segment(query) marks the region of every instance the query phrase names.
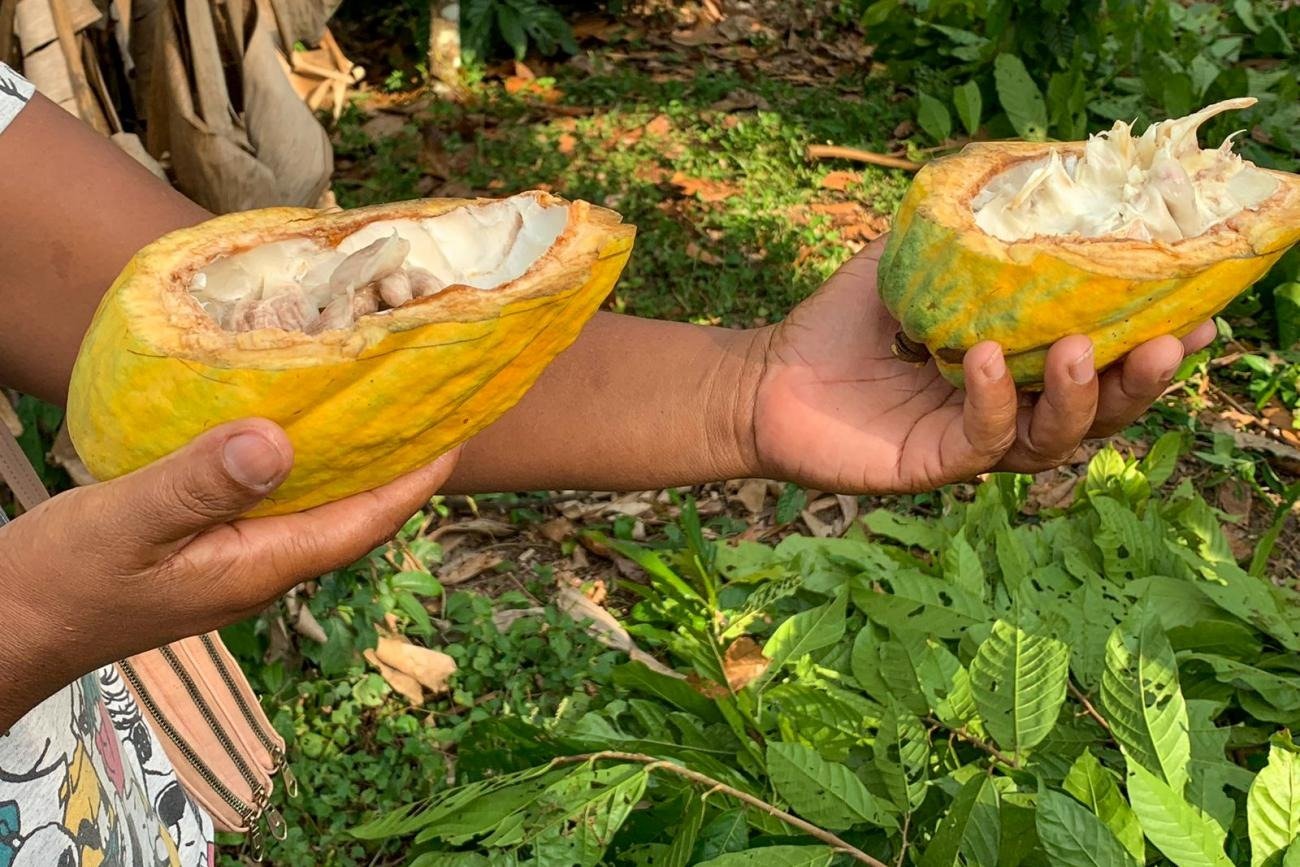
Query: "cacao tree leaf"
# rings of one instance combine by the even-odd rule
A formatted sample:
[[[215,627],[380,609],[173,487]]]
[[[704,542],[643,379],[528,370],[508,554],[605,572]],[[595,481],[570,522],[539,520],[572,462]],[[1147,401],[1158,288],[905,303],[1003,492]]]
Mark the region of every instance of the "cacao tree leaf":
[[[982,117],[983,108],[981,91],[976,81],[969,81],[954,88],[953,93],[953,100],[958,115],[968,135],[973,137],[978,131]]]
[[[924,798],[930,752],[929,736],[920,720],[897,702],[891,700],[887,705],[873,745],[873,762],[884,783],[890,798],[900,811],[909,812],[919,806]]]
[[[1065,644],[1054,639],[1030,634],[1002,620],[997,620],[988,638],[981,643],[971,664],[971,681],[975,704],[987,731],[1001,747],[1021,754],[1041,742],[1053,729],[1065,698],[1068,675],[1069,649]]]
[[[965,782],[938,827],[920,862],[920,867],[954,867],[960,854],[965,854],[967,863],[981,867],[996,867],[999,846],[999,796],[992,778],[984,774],[980,774]]]
[[[881,653],[882,642],[877,639],[873,632],[874,627],[867,625],[861,629],[855,638],[850,657],[851,672],[860,687],[870,695],[881,701],[887,700],[892,693],[882,674]]]
[[[1141,826],[1136,815],[1125,799],[1114,776],[1102,766],[1096,757],[1089,751],[1085,750],[1071,767],[1061,786],[1093,812],[1138,863],[1145,863],[1145,846]]]
[[[833,830],[844,830],[863,822],[878,826],[893,825],[892,819],[883,811],[861,780],[845,765],[823,759],[815,750],[798,743],[769,742],[767,750],[768,773],[777,792],[800,816],[817,825]]]
[[[1213,719],[1223,709],[1218,703],[1205,700],[1189,700],[1187,704],[1191,758],[1188,766],[1189,782],[1184,796],[1190,803],[1225,828],[1232,827],[1236,813],[1236,801],[1224,791],[1229,785],[1245,794],[1254,780],[1251,772],[1226,760],[1226,748],[1231,735],[1231,729],[1217,727]]]
[[[689,793],[687,804],[682,813],[682,819],[673,836],[672,843],[660,864],[664,867],[688,867],[701,830],[706,809],[705,801],[695,790]]]
[[[409,863],[409,867],[488,867],[493,863],[488,857],[482,854],[469,852],[424,852]]]
[[[843,637],[846,623],[847,603],[847,593],[841,590],[831,602],[798,613],[784,621],[775,629],[763,647],[763,654],[771,661],[765,673],[753,683],[757,692],[784,666],[797,660],[807,654],[834,644]]]
[[[946,141],[951,134],[952,128],[951,116],[946,106],[939,100],[924,92],[918,92],[918,123],[925,132],[938,143]]]
[[[749,845],[749,825],[743,808],[721,812],[701,829],[695,854],[696,863],[709,860],[725,854],[742,851]]]
[[[1093,813],[1066,794],[1045,788],[1040,790],[1037,803],[1036,826],[1038,836],[1052,863],[1064,867],[1138,867],[1142,864]]]
[[[1300,842],[1292,844],[1287,850],[1282,862],[1282,867],[1300,867]]]
[[[830,863],[835,854],[834,850],[824,846],[807,846],[780,845],[756,848],[725,854],[711,860],[699,863],[696,867],[824,867]]]
[[[1271,743],[1267,764],[1256,776],[1247,796],[1247,817],[1252,867],[1277,867],[1283,863],[1285,852],[1294,847],[1300,835],[1300,759],[1288,737],[1278,737]]]
[[[1168,480],[1176,469],[1177,461],[1185,446],[1185,437],[1181,431],[1169,431],[1158,438],[1152,445],[1146,456],[1139,462],[1139,468],[1146,477],[1152,488],[1158,487]]]
[[[1158,776],[1136,762],[1129,762],[1127,784],[1131,803],[1148,840],[1177,867],[1232,867],[1232,862],[1224,852],[1225,831],[1214,820],[1202,814],[1184,800],[1178,792]]]
[[[1115,627],[1107,643],[1106,666],[1102,681],[1102,704],[1114,736],[1124,750],[1130,764],[1139,764],[1156,774],[1181,796],[1188,778],[1187,765],[1190,755],[1187,711],[1179,683],[1177,666],[1173,651],[1154,614],[1144,607],[1135,611],[1134,622]]]
[[[994,66],[994,78],[1000,104],[1018,135],[1029,141],[1045,141],[1048,121],[1046,104],[1042,92],[1019,57],[1003,53],[996,58]]]
[[[973,598],[985,600],[988,586],[979,556],[968,541],[966,529],[962,527],[949,541],[941,557],[941,565],[944,578]]]
[[[1203,54],[1198,54],[1191,62],[1189,66],[1194,95],[1197,100],[1201,100],[1221,74],[1221,67]]]

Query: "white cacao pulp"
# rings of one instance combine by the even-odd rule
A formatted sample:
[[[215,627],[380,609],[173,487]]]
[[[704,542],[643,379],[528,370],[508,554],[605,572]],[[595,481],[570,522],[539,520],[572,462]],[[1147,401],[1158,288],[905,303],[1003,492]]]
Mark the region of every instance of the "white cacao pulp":
[[[1221,101],[1187,117],[1154,123],[1139,137],[1133,137],[1130,123],[1116,122],[1110,130],[1089,137],[1082,155],[1052,150],[1047,157],[1023,162],[993,177],[970,202],[976,223],[985,233],[1009,242],[1040,236],[1106,237],[1172,243],[1199,236],[1246,209],[1254,209],[1277,189],[1278,181],[1232,151],[1235,132],[1216,149],[1200,149],[1196,132],[1205,121],[1225,111],[1246,108],[1256,103],[1254,97]]]
[[[272,242],[218,258],[193,275],[188,288],[193,297],[222,329],[237,332],[273,328],[311,333],[351,328],[358,318],[390,310],[459,285],[487,291],[517,279],[555,243],[567,224],[568,208],[561,205],[544,205],[533,195],[523,194],[506,199],[461,207],[428,219],[377,220],[343,238],[334,248],[312,237]]]

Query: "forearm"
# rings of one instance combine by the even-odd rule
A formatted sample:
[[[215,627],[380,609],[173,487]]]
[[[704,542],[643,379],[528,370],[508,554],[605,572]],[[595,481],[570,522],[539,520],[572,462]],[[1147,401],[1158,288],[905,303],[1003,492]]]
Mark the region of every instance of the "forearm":
[[[763,332],[730,330],[600,313],[586,327],[576,343],[554,361],[520,403],[467,445],[446,490],[453,493],[558,489],[639,490],[742,477],[756,472],[752,455],[751,406],[761,371]]]
[[[0,312],[0,383],[60,404],[66,398],[69,376],[82,338],[99,301],[130,257],[144,246],[169,231],[204,220],[211,215],[148,172],[121,149],[40,95],[34,97],[0,136]]]

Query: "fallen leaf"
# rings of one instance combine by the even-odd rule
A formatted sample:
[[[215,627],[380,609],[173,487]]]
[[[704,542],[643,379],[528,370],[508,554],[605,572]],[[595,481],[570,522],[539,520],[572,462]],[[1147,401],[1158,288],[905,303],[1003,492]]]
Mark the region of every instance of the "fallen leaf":
[[[750,636],[742,636],[730,644],[724,653],[723,668],[728,684],[732,691],[738,691],[761,676],[767,670],[771,660],[763,654],[759,645]]]
[[[676,172],[669,182],[680,189],[682,195],[689,197],[694,196],[705,202],[715,202],[724,201],[736,195],[740,192],[738,188],[725,182],[702,179],[690,177],[680,172]]]
[[[565,517],[561,516],[541,524],[537,529],[543,537],[557,544],[563,542],[574,534],[576,528],[573,522]]]
[[[822,178],[820,184],[822,188],[835,191],[843,191],[861,182],[862,178],[859,173],[850,171],[832,171]]]
[[[571,154],[576,150],[577,144],[577,138],[571,134],[567,133],[563,133],[559,138],[557,142],[557,150],[560,154],[567,155]]]
[[[555,597],[556,607],[577,622],[589,620],[588,632],[605,646],[625,651],[632,660],[640,662],[656,672],[681,679],[681,674],[665,666],[657,660],[637,647],[630,634],[608,610],[592,601],[580,591],[571,587],[561,587]]]
[[[65,422],[60,428],[52,445],[49,455],[53,462],[64,469],[75,484],[80,486],[93,484],[97,481],[91,474],[78,455],[72,442]],[[0,398],[0,405],[7,406],[9,401]],[[19,434],[22,426],[15,416],[15,420],[19,425]]]
[[[407,125],[409,119],[401,115],[384,112],[379,112],[363,123],[361,127],[362,132],[371,139],[382,139],[389,138],[403,132]]]
[[[1253,500],[1250,488],[1242,481],[1238,479],[1230,479],[1219,486],[1216,497],[1219,508],[1227,514],[1239,519],[1247,518],[1250,514]]]
[[[741,483],[735,497],[751,515],[756,515],[762,512],[767,498],[768,486],[767,481],[759,479],[750,479]]]
[[[366,649],[363,653],[363,657],[374,667],[393,690],[407,699],[412,706],[422,705],[424,698],[423,688],[416,679],[386,664],[380,660],[374,649]]]
[[[685,253],[689,258],[707,265],[714,266],[721,265],[724,260],[720,257],[708,251],[703,249],[693,241],[689,241],[685,248]]]
[[[445,653],[394,638],[381,637],[375,650],[378,660],[391,667],[413,678],[435,695],[447,691],[450,679],[457,669],[454,659]]]
[[[649,121],[644,128],[645,133],[654,137],[665,137],[672,129],[672,124],[670,119],[664,114],[659,114]]]
[[[484,535],[494,538],[505,538],[518,533],[518,528],[508,523],[496,520],[484,518],[474,518],[442,525],[428,534],[430,539],[435,540],[447,535],[460,533]]]
[[[726,113],[747,110],[767,110],[771,105],[760,95],[748,90],[736,90],[721,99],[716,101],[709,107],[713,110]]]
[[[442,567],[439,571],[437,576],[440,582],[445,585],[454,585],[462,583],[496,566],[502,562],[503,558],[495,553],[479,551],[470,553]]]

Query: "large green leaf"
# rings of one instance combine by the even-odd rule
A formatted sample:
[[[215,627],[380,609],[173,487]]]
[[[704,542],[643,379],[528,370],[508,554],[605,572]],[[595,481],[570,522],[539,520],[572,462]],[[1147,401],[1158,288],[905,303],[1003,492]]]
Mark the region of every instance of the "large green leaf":
[[[1033,635],[1002,620],[997,620],[988,638],[982,642],[971,664],[971,678],[975,703],[990,735],[1005,749],[1021,753],[1041,742],[1053,729],[1065,698],[1068,675],[1069,649],[1064,643],[1048,637]]]
[[[824,846],[799,846],[784,845],[749,849],[724,855],[698,864],[697,867],[822,867],[829,864],[835,853],[831,848]]]
[[[930,749],[928,734],[918,718],[896,702],[890,702],[881,721],[873,747],[874,764],[881,776],[891,799],[900,810],[909,812],[919,806],[925,795]]]
[[[823,759],[815,750],[798,743],[769,742],[767,749],[768,772],[776,792],[802,817],[822,827],[834,830],[843,830],[864,822],[872,825],[893,824],[859,778],[845,765]]]
[[[744,809],[735,809],[720,813],[707,823],[700,831],[695,854],[698,860],[705,861],[724,854],[742,851],[748,847],[749,839],[749,824]]]
[[[1064,867],[1137,867],[1141,864],[1098,817],[1069,796],[1050,789],[1044,789],[1039,792],[1036,819],[1036,825],[1038,836],[1052,863]]]
[[[992,778],[985,774],[978,774],[966,782],[958,793],[938,827],[920,862],[920,867],[953,867],[960,855],[965,854],[967,863],[976,867],[995,867],[999,848],[999,795]]]
[[[1145,846],[1142,829],[1137,817],[1121,792],[1117,781],[1110,771],[1106,770],[1091,752],[1085,750],[1071,767],[1063,782],[1063,788],[1091,810],[1139,863],[1145,862]]]
[[[1128,623],[1115,628],[1107,643],[1106,666],[1102,681],[1102,703],[1113,734],[1130,760],[1160,776],[1180,797],[1188,779],[1187,765],[1190,755],[1187,711],[1179,683],[1175,656],[1156,617],[1146,609],[1139,609],[1135,629]]]
[[[1048,121],[1046,104],[1041,91],[1019,57],[1011,54],[1001,54],[996,58],[994,71],[996,88],[1000,102],[1018,135],[1029,141],[1044,141],[1046,134]]]
[[[1289,739],[1277,738],[1271,745],[1267,764],[1257,775],[1250,789],[1247,800],[1247,813],[1252,867],[1273,867],[1280,865],[1287,850],[1293,847],[1300,836],[1300,759]]]
[[[1234,867],[1224,851],[1225,832],[1215,821],[1197,810],[1165,781],[1136,762],[1129,762],[1127,783],[1130,801],[1146,836],[1176,867]]]
[[[807,654],[834,644],[843,637],[845,630],[847,603],[847,594],[841,591],[832,601],[794,615],[783,622],[775,629],[764,645],[763,653],[771,662],[764,677],[757,684],[765,683],[779,671],[781,667],[798,659]]]
[[[696,791],[689,792],[687,804],[682,813],[682,819],[672,838],[672,843],[659,867],[688,867],[702,827],[706,806],[704,798]]]

